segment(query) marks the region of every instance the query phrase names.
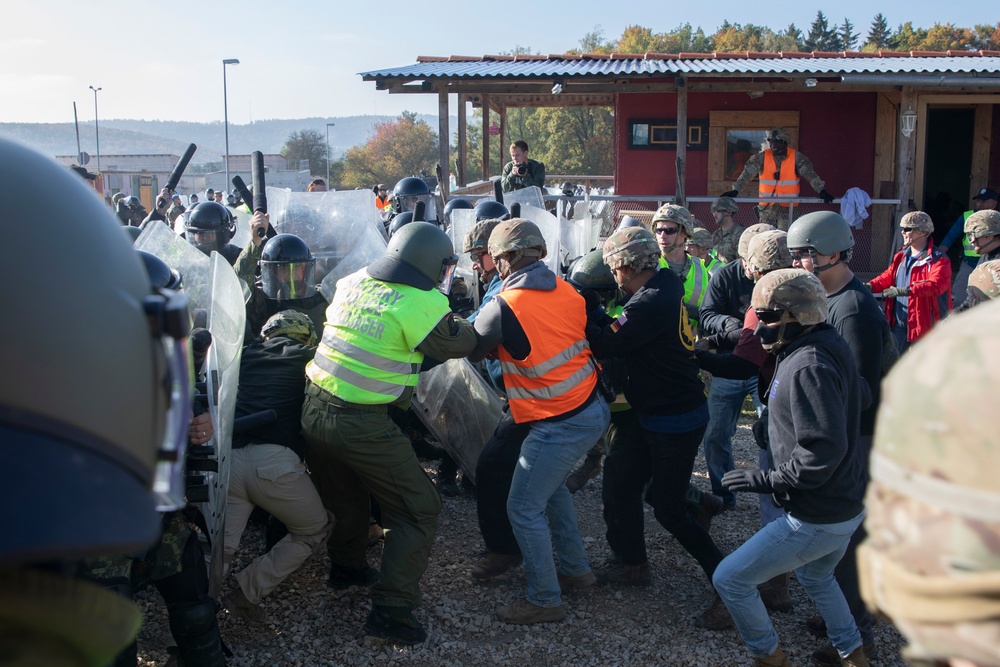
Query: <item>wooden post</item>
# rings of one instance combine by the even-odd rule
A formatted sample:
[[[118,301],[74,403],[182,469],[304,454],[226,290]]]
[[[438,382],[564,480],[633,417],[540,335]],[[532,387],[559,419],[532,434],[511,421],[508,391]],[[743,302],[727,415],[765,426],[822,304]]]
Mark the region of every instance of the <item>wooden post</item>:
[[[916,150],[916,143],[919,132],[915,132],[909,137],[904,137],[900,132],[897,145],[898,150],[896,175],[897,189],[897,195],[900,200],[894,222],[910,210],[910,201],[914,195],[914,166]],[[908,109],[913,109],[917,107],[917,97],[912,87],[904,86],[902,89],[897,117],[897,133],[901,125],[901,115]]]
[[[874,174],[871,195],[873,199],[884,198],[894,198],[897,192],[896,184],[893,180],[893,163],[899,132],[897,121],[897,109],[898,95],[891,96],[887,93],[878,93],[877,98],[875,133]],[[870,221],[872,231],[870,260],[867,266],[854,266],[855,272],[860,272],[877,274],[891,261],[894,249],[893,244],[895,212],[891,207],[884,206],[873,206]]]
[[[449,104],[447,88],[443,87],[438,91],[439,99],[439,162],[440,168],[439,185],[442,201],[448,201],[450,190],[449,184],[450,164],[450,139],[449,116]]]
[[[467,153],[467,100],[465,94],[458,94],[458,150],[456,170],[456,179],[459,186],[463,187],[467,184],[466,175]]]
[[[490,176],[490,158],[489,160],[490,142],[489,127],[490,123],[489,119],[490,113],[490,96],[487,94],[481,94],[482,106],[482,152],[481,156],[482,164],[482,180],[489,180]]]
[[[499,167],[501,174],[506,160],[506,152],[509,141],[507,129],[507,107],[504,105],[500,107],[500,128],[498,152],[499,158]]]
[[[677,92],[676,149],[676,175],[675,198],[677,205],[686,206],[686,158],[688,131],[687,122],[688,96],[686,82],[683,78],[676,78]]]
[[[979,189],[989,182],[989,165],[992,142],[992,126],[993,104],[977,104],[975,110],[973,141],[972,145],[971,178],[969,196],[969,202],[978,193]]]

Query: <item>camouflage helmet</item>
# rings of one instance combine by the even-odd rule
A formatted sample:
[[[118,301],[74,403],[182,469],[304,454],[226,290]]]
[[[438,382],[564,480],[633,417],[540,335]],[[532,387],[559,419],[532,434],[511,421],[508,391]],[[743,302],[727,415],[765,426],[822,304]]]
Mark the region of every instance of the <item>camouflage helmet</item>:
[[[831,211],[816,211],[802,216],[794,221],[788,229],[788,235],[787,244],[790,249],[803,249],[810,248],[823,255],[831,255],[838,252],[845,252],[853,248],[855,241],[849,224],[843,216]]]
[[[922,211],[911,211],[902,216],[899,225],[901,227],[908,227],[915,228],[919,231],[929,234],[934,231],[934,224],[930,216],[926,213]]]
[[[964,230],[965,234],[970,235],[974,238],[978,238],[982,236],[1000,235],[1000,212],[993,210],[982,210],[974,213],[965,221]]]
[[[753,237],[764,232],[777,229],[774,226],[767,223],[758,223],[745,229],[740,236],[738,246],[738,254],[740,258],[746,259],[749,244]]]
[[[760,279],[755,285],[751,300],[751,306],[756,310],[774,310],[787,311],[802,325],[814,325],[826,321],[828,314],[828,308],[825,290],[817,277],[810,272],[800,269],[786,268],[772,271]]]
[[[715,212],[717,211],[728,212],[734,214],[738,212],[738,206],[733,198],[724,196],[716,199],[711,206],[711,211]]]
[[[487,252],[488,241],[492,232],[501,221],[498,219],[485,219],[478,222],[464,235],[462,253],[469,253],[475,250],[480,250]]]
[[[687,208],[674,204],[665,204],[658,209],[654,214],[652,218],[652,224],[655,228],[656,223],[670,221],[678,224],[681,228],[687,237],[691,237],[694,227],[694,220]]]
[[[767,142],[781,141],[787,144],[791,144],[791,138],[789,133],[785,127],[772,127],[767,133]]]
[[[612,270],[627,266],[637,271],[658,266],[661,251],[652,233],[643,227],[629,227],[616,232],[605,241],[603,248],[603,261]]]
[[[573,261],[567,272],[566,279],[577,290],[588,289],[602,291],[609,291],[617,288],[617,283],[608,265],[604,262],[601,250],[593,250]]]
[[[544,258],[547,254],[546,242],[540,230],[534,222],[520,218],[513,218],[499,222],[491,232],[487,246],[491,256],[496,257],[506,252],[523,251],[523,256],[530,257]]]
[[[746,263],[752,271],[763,274],[779,269],[792,268],[792,258],[787,246],[787,233],[779,230],[770,230],[754,236],[749,243],[746,259]]]
[[[281,311],[271,316],[261,329],[261,337],[267,340],[279,336],[289,337],[304,345],[311,346],[317,345],[318,339],[312,320],[306,315],[298,311],[289,309]]]
[[[710,249],[714,247],[714,243],[712,235],[708,230],[703,227],[697,226],[699,227],[694,227],[692,233],[688,239],[688,243],[703,248]]]
[[[978,265],[972,272],[968,280],[968,299],[971,305],[975,305],[983,301],[995,299],[1000,295],[1000,260],[992,260]]]
[[[888,617],[908,639],[907,658],[925,665],[958,657],[977,665],[998,665],[997,639],[1000,635],[1000,497],[996,481],[1000,452],[996,445],[995,392],[1000,382],[1000,365],[994,351],[1000,343],[1000,303],[989,303],[965,315],[944,320],[900,359],[884,381],[870,463],[870,482],[866,498],[868,539],[858,548],[857,559],[861,592],[870,609]]]

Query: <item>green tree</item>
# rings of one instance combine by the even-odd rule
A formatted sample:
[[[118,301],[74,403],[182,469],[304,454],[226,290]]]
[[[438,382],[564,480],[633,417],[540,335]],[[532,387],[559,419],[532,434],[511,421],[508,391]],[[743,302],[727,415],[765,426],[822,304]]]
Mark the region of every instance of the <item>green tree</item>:
[[[726,21],[713,36],[712,39],[716,52],[731,52],[760,51],[764,49],[765,28],[751,24],[744,26],[737,24],[730,24]]]
[[[975,50],[996,50],[1000,49],[1000,23],[994,25],[984,24],[976,24],[972,30],[973,36],[973,43],[972,48]]]
[[[605,39],[603,28],[598,25],[590,32],[585,35],[580,41],[580,48],[577,50],[571,50],[570,53],[598,53],[605,54],[610,53],[614,50],[613,45]]]
[[[889,40],[892,34],[885,16],[881,13],[877,13],[872,23],[867,36],[865,44],[866,47],[872,47],[872,50],[879,50],[884,49],[889,46]]]
[[[662,34],[654,34],[651,29],[639,26],[627,26],[619,38],[615,47],[615,52],[641,54],[648,52],[669,52]]]
[[[293,166],[300,161],[308,161],[310,174],[325,174],[327,162],[327,147],[324,135],[317,130],[305,129],[306,130],[295,131],[290,134],[280,153]]]
[[[839,28],[839,37],[844,51],[851,51],[855,50],[858,44],[859,33],[855,33],[853,24],[849,19],[845,17],[844,21]]]
[[[965,28],[959,28],[950,23],[944,24],[935,23],[926,33],[924,39],[920,41],[917,48],[921,50],[938,51],[956,50],[961,51],[973,49],[976,40],[973,31]]]
[[[898,27],[896,31],[889,37],[889,47],[898,51],[906,51],[919,50],[919,45],[923,42],[927,35],[927,30],[919,28],[914,28],[910,20]]]
[[[807,51],[835,52],[842,50],[841,40],[835,29],[830,28],[827,19],[822,11],[818,11],[816,18],[810,26],[810,30],[804,41],[804,46]]]
[[[438,160],[438,137],[426,122],[416,120],[416,114],[404,111],[397,119],[375,124],[370,138],[365,144],[349,148],[340,162],[343,170],[339,177],[340,185],[344,188],[370,188],[374,183],[383,182],[390,185],[403,178],[419,174],[423,171],[433,174]]]

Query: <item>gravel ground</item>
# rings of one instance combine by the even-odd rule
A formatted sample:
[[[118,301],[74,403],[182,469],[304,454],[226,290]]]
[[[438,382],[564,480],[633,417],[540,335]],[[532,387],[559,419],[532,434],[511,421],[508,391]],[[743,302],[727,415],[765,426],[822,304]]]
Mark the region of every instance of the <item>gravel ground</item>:
[[[711,589],[697,564],[645,509],[648,555],[654,574],[653,586],[641,588],[596,587],[564,597],[569,614],[562,623],[512,627],[496,620],[495,607],[515,601],[524,595],[523,571],[519,568],[487,585],[472,582],[468,572],[484,549],[477,527],[474,498],[469,494],[444,500],[429,567],[422,580],[424,604],[416,613],[430,635],[425,645],[399,648],[364,634],[360,628],[370,608],[367,590],[332,591],[325,586],[328,563],[324,552],[313,557],[261,605],[270,618],[267,628],[258,629],[220,611],[220,625],[224,639],[234,654],[229,666],[383,665],[492,666],[602,665],[723,666],[751,664],[736,630],[706,631],[690,623],[711,601]],[[809,665],[809,655],[826,641],[813,638],[801,624],[816,609],[793,577],[791,589],[796,608],[790,613],[772,614],[783,648],[793,665]],[[599,475],[574,496],[580,527],[594,569],[600,568],[611,554],[604,539]],[[136,597],[146,619],[139,636],[140,666],[166,664],[166,611],[154,588]],[[757,495],[742,494],[736,509],[716,517],[710,531],[724,553],[731,552],[759,528]],[[884,667],[907,664],[899,657],[900,635],[885,622],[876,625],[880,658],[876,665]],[[748,425],[742,422],[734,442],[734,453],[739,467],[756,467],[757,450]],[[263,530],[252,526],[246,533],[233,570],[238,570],[263,549]],[[695,483],[707,490],[708,482],[704,459],[700,456],[695,468]],[[369,549],[370,564],[378,566],[380,546]],[[437,464],[427,462],[424,467],[433,475]]]

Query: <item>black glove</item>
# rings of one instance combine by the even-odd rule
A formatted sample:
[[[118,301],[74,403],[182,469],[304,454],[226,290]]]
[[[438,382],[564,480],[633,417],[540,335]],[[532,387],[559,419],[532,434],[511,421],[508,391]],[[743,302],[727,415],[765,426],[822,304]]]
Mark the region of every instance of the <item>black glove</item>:
[[[734,492],[745,491],[749,491],[759,493],[771,493],[773,489],[764,470],[758,469],[745,469],[741,470],[734,470],[726,473],[722,480],[722,485],[727,489]]]
[[[376,185],[372,187],[373,194],[374,193],[377,197],[379,190],[377,185]]]
[[[728,197],[733,198],[738,196],[739,192],[739,190],[730,190],[721,194],[722,197]]]
[[[908,287],[903,287],[893,286],[883,290],[882,294],[883,298],[890,298],[904,296],[908,296],[909,291]]]
[[[834,200],[836,198],[825,189],[822,189],[819,193],[820,198],[824,201],[825,204],[831,204]]]
[[[603,307],[603,301],[600,295],[592,289],[584,289],[579,293],[585,298],[586,310],[588,314]]]

